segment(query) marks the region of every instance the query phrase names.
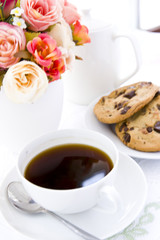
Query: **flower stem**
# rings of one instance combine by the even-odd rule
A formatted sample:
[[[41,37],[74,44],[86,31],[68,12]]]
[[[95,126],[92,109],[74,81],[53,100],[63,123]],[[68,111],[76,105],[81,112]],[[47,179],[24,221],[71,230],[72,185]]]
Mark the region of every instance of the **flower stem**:
[[[0,5],[0,20],[3,21],[4,21],[5,17],[4,19],[3,11],[3,7],[4,6]]]
[[[2,7],[4,10],[5,5],[7,0],[5,0]]]

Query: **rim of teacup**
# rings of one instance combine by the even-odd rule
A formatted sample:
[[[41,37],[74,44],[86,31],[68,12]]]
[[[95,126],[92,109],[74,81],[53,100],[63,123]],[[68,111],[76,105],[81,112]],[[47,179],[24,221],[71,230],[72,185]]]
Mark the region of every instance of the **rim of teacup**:
[[[92,130],[86,129],[60,129],[62,130],[58,130],[47,133],[35,138],[35,139],[30,142],[24,146],[22,150],[19,153],[17,160],[16,168],[19,176],[20,176],[22,183],[24,182],[28,184],[34,188],[46,192],[57,192],[62,193],[67,192],[84,191],[84,189],[88,190],[87,189],[95,187],[95,185],[101,185],[105,184],[106,179],[110,176],[114,174],[114,173],[117,169],[119,160],[119,154],[118,150],[113,142],[106,136],[101,133]],[[112,164],[114,164],[113,167],[109,173],[101,179],[96,182],[82,188],[82,187],[71,189],[51,189],[39,186],[31,182],[24,177],[24,171],[27,165],[31,160],[31,159],[25,164],[24,165],[22,170],[20,164],[22,160],[22,158],[21,158],[24,153],[28,154],[28,149],[30,149],[35,142],[36,144],[38,140],[40,140],[45,143],[46,143],[47,139],[49,140],[50,138],[48,137],[53,137],[53,135],[61,133],[72,133],[70,132],[74,133],[76,132],[80,134],[88,133],[92,134],[95,136],[99,136],[103,138],[103,139],[107,139],[108,142],[112,145],[115,155],[115,163]],[[37,154],[43,151],[43,150],[37,152]],[[56,145],[58,145],[65,144],[63,143],[59,144]],[[89,144],[84,143],[85,145],[89,145]],[[73,138],[75,136],[69,136]],[[50,148],[49,146],[48,148],[44,148],[46,149]],[[91,143],[90,145],[93,146]],[[56,137],[55,135],[54,138]],[[109,155],[107,152],[106,153]]]

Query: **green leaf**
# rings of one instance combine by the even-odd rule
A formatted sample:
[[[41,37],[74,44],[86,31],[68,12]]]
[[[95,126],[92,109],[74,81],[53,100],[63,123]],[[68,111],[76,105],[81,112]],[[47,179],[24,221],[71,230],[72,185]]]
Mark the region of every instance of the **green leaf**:
[[[17,57],[25,59],[29,59],[30,60],[31,59],[31,55],[28,51],[24,50],[22,50],[14,54],[15,57]]]
[[[130,234],[125,234],[124,237],[125,235],[125,239],[130,240],[135,240],[133,236]]]
[[[0,88],[2,86],[3,80],[5,73],[0,73]]]
[[[20,7],[20,0],[18,0],[16,6],[16,7]]]
[[[145,229],[141,228],[134,228],[133,230],[133,234],[137,236],[143,235],[147,234],[147,231]]]
[[[32,38],[39,37],[37,36],[41,33],[39,32],[30,32],[26,31],[25,34],[26,39],[26,43],[27,43],[32,40],[34,39]]]
[[[140,225],[148,224],[148,223],[152,222],[154,218],[153,214],[149,213],[147,214],[146,214],[140,217],[139,222]]]
[[[9,23],[10,24],[14,23],[13,22],[13,17],[10,15],[5,21]]]

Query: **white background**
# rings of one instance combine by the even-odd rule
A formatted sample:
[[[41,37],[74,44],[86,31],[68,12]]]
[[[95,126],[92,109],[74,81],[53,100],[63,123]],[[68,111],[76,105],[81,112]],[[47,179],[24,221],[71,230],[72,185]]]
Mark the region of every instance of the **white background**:
[[[94,14],[94,16],[102,19],[106,21],[114,23],[120,27],[125,28],[133,28],[140,27],[143,29],[147,29],[160,25],[160,1],[158,0],[97,0],[99,1],[91,0],[70,0],[70,2],[74,3],[79,8],[77,9],[82,9],[91,8]]]

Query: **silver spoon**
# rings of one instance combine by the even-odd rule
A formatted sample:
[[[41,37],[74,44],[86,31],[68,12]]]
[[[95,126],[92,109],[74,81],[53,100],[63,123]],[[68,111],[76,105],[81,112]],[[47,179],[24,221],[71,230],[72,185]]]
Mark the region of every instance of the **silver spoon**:
[[[53,212],[47,210],[42,207],[32,200],[31,198],[25,190],[23,186],[20,182],[12,182],[8,185],[7,189],[8,199],[12,206],[16,207],[16,208],[29,213],[47,213],[53,216],[61,222],[71,230],[78,235],[87,240],[100,240],[100,239],[81,229],[65,219]]]

